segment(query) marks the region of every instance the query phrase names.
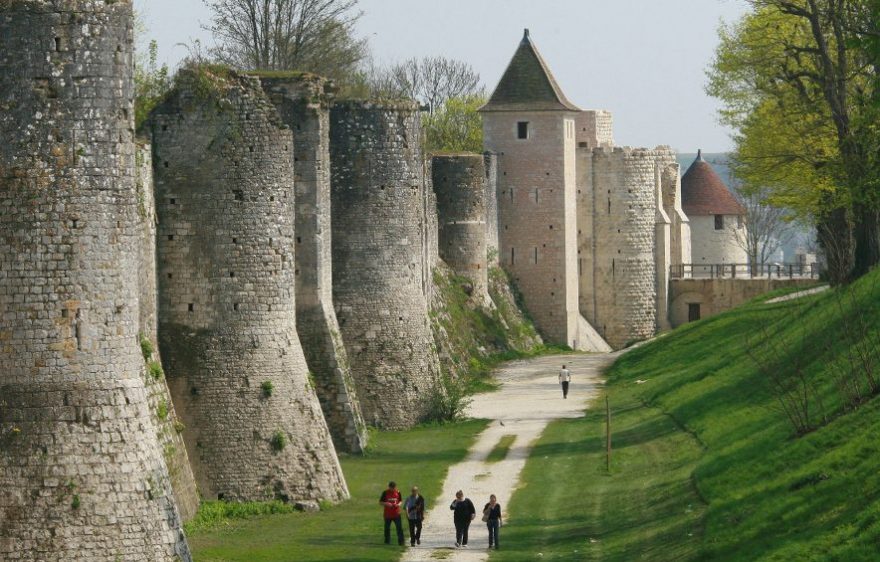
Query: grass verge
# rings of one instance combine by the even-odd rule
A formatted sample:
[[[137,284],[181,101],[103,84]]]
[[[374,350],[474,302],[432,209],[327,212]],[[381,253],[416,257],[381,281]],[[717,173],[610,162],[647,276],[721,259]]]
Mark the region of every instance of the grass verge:
[[[195,520],[188,525],[189,543],[197,562],[237,561],[260,562],[300,560],[319,561],[359,560],[364,562],[398,560],[401,548],[383,545],[381,508],[377,500],[388,481],[394,479],[405,492],[413,484],[419,485],[429,504],[439,496],[447,468],[462,459],[475,438],[486,426],[486,420],[469,420],[453,424],[422,426],[403,432],[375,432],[370,439],[371,444],[364,457],[342,457],[341,461],[352,498],[338,505],[325,507],[318,513],[293,512],[289,506],[275,502],[255,504],[221,504],[210,502],[204,504]]]
[[[537,444],[525,468],[521,486],[509,505],[510,524],[502,530],[502,548],[491,561],[540,560],[666,561],[670,560],[755,561],[880,561],[880,439],[880,398],[867,399],[855,409],[841,401],[829,364],[851,365],[853,310],[866,319],[858,338],[871,343],[880,340],[880,274],[879,270],[848,289],[834,290],[778,304],[764,304],[761,298],[726,313],[688,325],[624,354],[609,371],[606,390],[611,398],[613,455],[610,474],[605,469],[604,411],[588,412],[585,418],[552,423]],[[774,340],[773,368],[780,372],[801,371],[811,393],[809,431],[799,436],[784,415],[770,380],[754,359],[754,349],[767,346],[766,338]],[[871,363],[880,365],[875,349]]]
[[[516,439],[516,435],[503,435],[490,452],[486,459],[486,461],[491,463],[498,462],[505,459],[511,447]]]

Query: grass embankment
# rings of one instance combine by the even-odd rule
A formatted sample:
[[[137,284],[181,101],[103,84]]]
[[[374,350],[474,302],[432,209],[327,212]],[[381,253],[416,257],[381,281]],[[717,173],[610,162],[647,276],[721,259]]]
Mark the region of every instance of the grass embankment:
[[[492,555],[492,561],[534,560],[540,551],[544,560],[874,561],[880,558],[880,399],[867,397],[857,408],[849,407],[834,373],[859,373],[866,363],[880,372],[880,270],[849,288],[776,304],[762,304],[763,298],[724,314],[688,325],[626,354],[609,371],[607,391],[611,399],[613,456],[610,474],[605,471],[604,399],[598,400],[585,419],[556,421],[542,436],[526,466],[521,488],[512,499],[510,525],[502,529],[502,550]],[[808,392],[808,431],[798,432],[783,411],[772,383],[774,373],[796,393]],[[859,349],[868,351],[869,359],[860,366]]]
[[[372,435],[367,453],[362,457],[343,457],[341,461],[352,499],[335,506],[324,506],[320,513],[291,512],[289,507],[277,502],[258,504],[225,504],[210,501],[204,504],[195,520],[188,524],[189,542],[197,562],[227,561],[258,562],[301,560],[318,561],[390,561],[399,559],[401,548],[383,545],[381,508],[378,499],[389,479],[396,480],[405,496],[412,484],[418,484],[429,504],[439,496],[447,468],[462,459],[475,438],[486,426],[485,420],[470,420],[453,424],[424,426],[405,432],[377,432]]]

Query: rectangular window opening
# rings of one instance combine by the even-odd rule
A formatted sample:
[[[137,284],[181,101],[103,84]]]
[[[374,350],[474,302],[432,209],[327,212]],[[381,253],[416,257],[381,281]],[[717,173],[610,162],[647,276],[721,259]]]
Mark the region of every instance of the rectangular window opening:
[[[700,320],[701,316],[701,307],[700,303],[688,303],[688,321],[691,322],[695,321]]]
[[[510,263],[512,266],[515,262],[515,250],[512,246],[510,252]]]
[[[724,227],[724,219],[723,215],[714,215],[714,226],[715,230],[722,230]]]
[[[517,123],[517,139],[529,139],[529,122],[522,121]]]

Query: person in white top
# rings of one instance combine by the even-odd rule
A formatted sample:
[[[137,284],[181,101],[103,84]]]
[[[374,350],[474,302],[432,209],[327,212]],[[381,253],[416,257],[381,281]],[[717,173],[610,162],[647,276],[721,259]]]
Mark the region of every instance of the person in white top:
[[[567,400],[567,396],[571,379],[571,374],[564,364],[563,364],[558,376],[560,384],[561,384],[563,393],[563,398]]]

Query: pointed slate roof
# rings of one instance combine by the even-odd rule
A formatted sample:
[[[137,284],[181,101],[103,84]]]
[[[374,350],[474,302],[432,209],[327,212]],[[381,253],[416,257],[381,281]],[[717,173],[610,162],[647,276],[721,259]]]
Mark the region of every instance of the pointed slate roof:
[[[525,28],[523,37],[517,50],[488,102],[479,109],[483,112],[498,111],[582,111],[567,99],[529,36],[529,31]]]
[[[704,160],[700,150],[695,160],[683,176],[681,181],[682,207],[686,215],[692,216],[707,215],[746,215],[746,210],[735,198],[710,164]]]

